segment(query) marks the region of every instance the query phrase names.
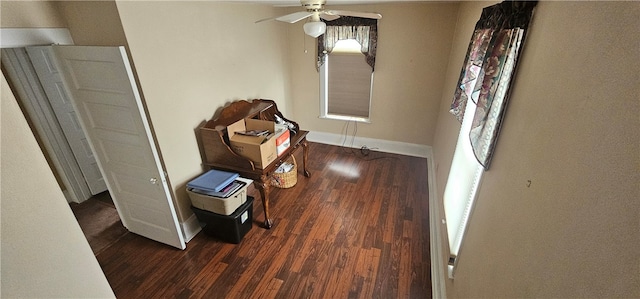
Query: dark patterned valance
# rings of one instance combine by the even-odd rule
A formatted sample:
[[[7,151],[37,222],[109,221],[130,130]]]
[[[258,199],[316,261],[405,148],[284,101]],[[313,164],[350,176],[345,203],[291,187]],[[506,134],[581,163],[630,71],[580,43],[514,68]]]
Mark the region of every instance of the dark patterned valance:
[[[483,9],[480,19],[476,24],[475,29],[510,29],[517,28],[525,30],[527,29],[531,18],[533,10],[537,3],[537,1],[506,1]]]
[[[337,41],[347,39],[354,39],[359,42],[362,47],[361,51],[365,56],[367,63],[371,66],[372,70],[375,68],[375,60],[377,45],[377,20],[375,19],[352,17],[344,16],[332,21],[325,21],[327,28],[326,33],[317,38],[318,54],[317,66],[320,67],[324,62],[324,55],[331,52]]]
[[[505,1],[498,4],[484,8],[473,33],[451,106],[450,112],[461,122],[467,117],[473,117],[469,136],[470,144],[479,163],[488,169],[507,106],[511,85],[522,50],[536,1]],[[470,102],[476,105],[472,115],[464,115]]]

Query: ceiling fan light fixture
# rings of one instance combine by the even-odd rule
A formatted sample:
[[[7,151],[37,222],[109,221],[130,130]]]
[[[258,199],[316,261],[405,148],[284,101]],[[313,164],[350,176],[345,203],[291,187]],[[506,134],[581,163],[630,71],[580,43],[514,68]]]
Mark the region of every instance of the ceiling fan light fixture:
[[[308,22],[303,25],[304,32],[308,35],[313,37],[316,38],[326,32],[326,25],[324,22],[320,21],[311,21],[313,22]]]

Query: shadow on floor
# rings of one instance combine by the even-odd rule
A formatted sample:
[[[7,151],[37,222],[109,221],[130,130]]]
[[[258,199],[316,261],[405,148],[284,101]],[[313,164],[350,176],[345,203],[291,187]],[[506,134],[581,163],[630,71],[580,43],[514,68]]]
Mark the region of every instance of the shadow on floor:
[[[103,250],[111,245],[128,233],[127,229],[122,225],[116,209],[108,192],[103,192],[79,204],[71,202],[70,206],[91,248],[95,255],[99,254]]]

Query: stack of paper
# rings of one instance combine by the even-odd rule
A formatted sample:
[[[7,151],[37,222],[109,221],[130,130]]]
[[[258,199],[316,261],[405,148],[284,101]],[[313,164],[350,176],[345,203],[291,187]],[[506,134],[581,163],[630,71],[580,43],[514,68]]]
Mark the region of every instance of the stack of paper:
[[[195,188],[189,188],[190,191],[201,194],[222,198],[227,198],[246,185],[246,183],[238,180],[233,181],[233,182],[226,186],[224,188],[217,192],[215,191],[211,191],[203,190]]]
[[[269,130],[251,130],[247,131],[236,131],[235,133],[242,135],[251,136],[266,136],[270,134]]]
[[[190,188],[208,192],[219,192],[234,182],[235,179],[239,177],[239,173],[233,173],[224,171],[216,170],[209,170],[209,171],[200,176],[186,184],[188,188]]]

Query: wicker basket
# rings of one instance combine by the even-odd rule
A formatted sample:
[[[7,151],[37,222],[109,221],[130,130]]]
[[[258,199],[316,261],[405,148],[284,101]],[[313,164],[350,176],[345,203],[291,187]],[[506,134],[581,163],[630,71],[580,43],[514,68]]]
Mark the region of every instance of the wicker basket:
[[[290,171],[282,173],[272,173],[271,185],[280,188],[290,188],[294,186],[297,182],[297,165],[295,157],[292,155],[285,161],[293,164],[293,168]]]

